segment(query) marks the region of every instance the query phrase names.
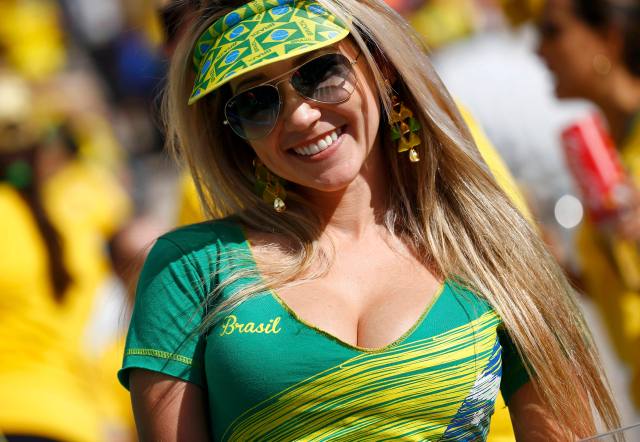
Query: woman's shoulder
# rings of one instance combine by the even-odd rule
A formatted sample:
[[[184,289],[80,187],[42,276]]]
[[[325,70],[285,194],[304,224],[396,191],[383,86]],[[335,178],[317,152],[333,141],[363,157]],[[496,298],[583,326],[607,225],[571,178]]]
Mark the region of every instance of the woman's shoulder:
[[[226,255],[231,252],[244,250],[246,241],[243,229],[239,223],[231,219],[221,219],[192,224],[178,227],[158,237],[151,247],[144,267],[158,270],[177,262],[181,262],[208,271],[217,263],[222,255]]]
[[[158,237],[151,247],[147,256],[139,278],[139,288],[154,284],[159,281],[168,286],[176,281],[199,281],[198,286],[220,272],[225,268],[228,258],[238,256],[246,248],[243,230],[239,224],[230,220],[217,220],[182,226],[177,228]]]
[[[186,253],[194,252],[203,249],[224,247],[224,248],[241,246],[246,241],[244,232],[242,226],[236,221],[230,218],[207,221],[178,227],[158,237],[157,242],[162,241],[172,243],[179,249]]]

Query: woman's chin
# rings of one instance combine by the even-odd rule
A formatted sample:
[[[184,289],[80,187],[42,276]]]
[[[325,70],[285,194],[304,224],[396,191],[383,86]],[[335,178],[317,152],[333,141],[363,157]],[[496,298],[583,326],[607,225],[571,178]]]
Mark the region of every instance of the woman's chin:
[[[349,186],[357,179],[357,175],[352,176],[345,176],[339,177],[335,176],[323,178],[317,178],[312,182],[305,186],[300,186],[303,188],[305,193],[324,193],[328,194],[342,192],[349,188]]]
[[[556,87],[555,90],[555,94],[557,98],[562,100],[567,99],[571,99],[576,98],[573,94],[569,93],[565,90],[562,88]]]
[[[580,99],[585,97],[585,94],[582,93],[574,87],[566,84],[562,82],[556,82],[555,87],[555,94],[557,98],[562,99]]]

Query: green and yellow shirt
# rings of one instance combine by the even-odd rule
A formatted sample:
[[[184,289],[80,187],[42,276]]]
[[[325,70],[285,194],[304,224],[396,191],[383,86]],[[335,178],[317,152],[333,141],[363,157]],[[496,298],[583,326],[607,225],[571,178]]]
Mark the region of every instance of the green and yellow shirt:
[[[444,282],[437,295],[414,326],[395,342],[381,349],[364,349],[347,344],[299,319],[272,290],[255,296],[235,308],[206,330],[201,329],[202,320],[217,300],[207,300],[207,295],[239,268],[255,270],[250,248],[241,228],[230,221],[216,221],[187,226],[162,236],[152,250],[141,275],[120,380],[127,387],[130,368],[141,368],[161,372],[199,385],[207,392],[210,422],[215,440],[263,440],[267,441],[318,440],[485,440],[499,389],[507,399],[529,379],[522,363],[503,329],[501,320],[485,300],[449,281]],[[239,279],[228,285],[219,296],[224,299],[230,296],[247,280]]]

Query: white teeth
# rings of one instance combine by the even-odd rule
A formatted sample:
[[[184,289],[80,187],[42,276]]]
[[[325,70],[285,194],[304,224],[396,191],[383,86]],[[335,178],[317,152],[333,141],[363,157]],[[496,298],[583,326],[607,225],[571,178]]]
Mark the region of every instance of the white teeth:
[[[323,138],[319,140],[315,143],[311,143],[307,146],[299,147],[293,149],[297,154],[302,155],[308,156],[316,154],[326,149],[336,141],[339,137],[342,131],[338,128]]]

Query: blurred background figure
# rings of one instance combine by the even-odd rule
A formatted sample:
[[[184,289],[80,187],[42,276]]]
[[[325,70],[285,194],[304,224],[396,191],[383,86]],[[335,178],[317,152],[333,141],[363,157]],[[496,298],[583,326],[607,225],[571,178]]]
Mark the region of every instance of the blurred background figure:
[[[72,281],[71,273],[62,258],[62,247],[60,235],[45,211],[40,189],[42,173],[37,167],[42,154],[41,136],[32,115],[30,90],[20,78],[5,71],[0,71],[0,202],[2,216],[0,270],[2,337],[1,341],[0,390],[5,405],[0,412],[0,427],[6,432],[23,435],[39,435],[53,438],[85,440],[97,431],[97,411],[87,393],[86,382],[73,376],[81,357],[75,357],[67,346],[68,339],[56,317],[50,315],[65,299]],[[62,397],[62,404],[54,402],[55,397]],[[76,415],[80,425],[74,425]],[[62,410],[62,415],[58,417],[57,410]],[[50,417],[55,419],[54,423],[49,422]]]
[[[535,53],[537,35],[534,23],[542,2],[534,0],[515,0],[491,1],[469,0],[464,13],[459,13],[457,21],[467,24],[456,28],[468,30],[465,34],[453,35],[434,48],[433,60],[439,73],[452,92],[467,105],[479,121],[519,182],[544,236],[556,256],[570,273],[577,272],[577,263],[573,255],[573,228],[580,222],[580,218],[567,220],[558,217],[558,209],[562,210],[563,197],[575,193],[572,182],[565,166],[558,134],[561,129],[588,107],[583,102],[558,103],[554,96],[550,75]],[[429,43],[430,21],[424,20],[414,22]],[[424,7],[420,14],[426,14]]]
[[[0,377],[0,437],[4,432],[10,441],[22,436],[63,441],[135,441],[128,394],[117,384],[115,374],[120,365],[129,286],[136,281],[136,264],[157,234],[172,225],[176,174],[161,153],[162,138],[154,120],[153,106],[166,68],[161,50],[162,30],[152,1],[8,0],[0,2],[0,65],[2,89],[0,120],[0,202],[3,226],[0,235]],[[151,183],[149,187],[141,187],[138,180]]]
[[[103,248],[110,235],[128,214],[130,200],[108,173],[81,159],[69,120],[53,120],[49,101],[40,102],[36,90],[14,73],[2,69],[0,73],[0,199],[2,227],[0,231],[0,393],[4,405],[0,409],[0,427],[10,442],[20,435],[64,441],[104,440],[99,436],[118,431],[120,423],[106,418],[107,397],[99,381],[100,367],[96,365],[98,350],[88,338],[98,290],[107,273],[108,265]]]
[[[4,0],[0,5],[0,51],[5,63],[9,64],[19,73],[30,79],[44,79],[60,70],[68,62],[64,38],[59,19],[59,8],[57,2],[53,0]]]
[[[640,155],[640,0],[548,0],[539,25],[541,36],[539,52],[555,76],[555,93],[561,98],[585,98],[596,104],[604,116],[627,175],[624,192],[619,196],[613,216],[599,222],[591,217],[584,222],[578,236],[577,245],[582,272],[581,279],[585,291],[596,303],[606,322],[617,352],[635,371],[634,391],[636,403],[640,408]]]

